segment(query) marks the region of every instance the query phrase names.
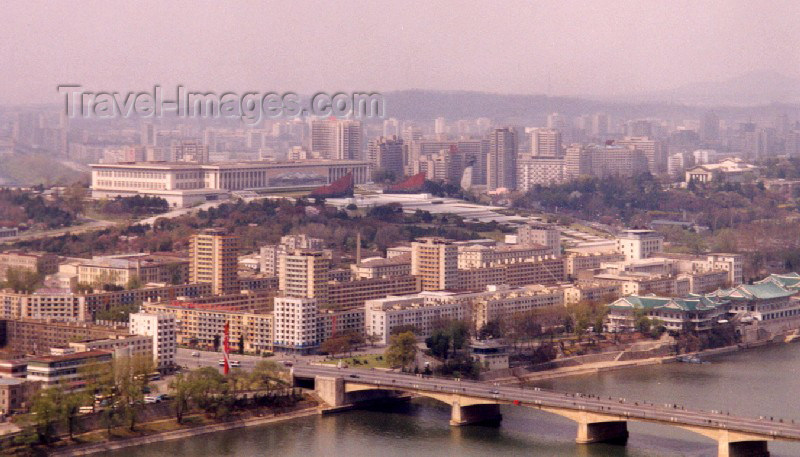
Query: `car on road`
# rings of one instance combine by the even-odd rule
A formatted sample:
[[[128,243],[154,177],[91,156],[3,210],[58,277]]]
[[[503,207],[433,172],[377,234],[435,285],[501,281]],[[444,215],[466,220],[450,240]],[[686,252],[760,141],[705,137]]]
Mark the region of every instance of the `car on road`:
[[[360,376],[356,374],[352,374],[348,377],[353,378],[360,378]]]
[[[237,360],[234,360],[230,362],[230,366],[233,367],[241,367],[241,362]]]
[[[161,394],[157,395],[149,395],[144,397],[144,403],[147,404],[152,404],[159,403],[167,399],[167,396],[164,394]]]
[[[200,356],[199,352],[195,351],[194,350],[191,354],[192,357],[200,357]]]
[[[225,360],[223,359],[219,359],[218,361],[218,365],[220,366],[224,366],[225,364]]]
[[[499,393],[500,392],[496,389],[494,389],[490,392],[494,395],[498,395]]]
[[[282,364],[287,367],[292,367],[293,365],[294,364],[290,361],[282,361]]]

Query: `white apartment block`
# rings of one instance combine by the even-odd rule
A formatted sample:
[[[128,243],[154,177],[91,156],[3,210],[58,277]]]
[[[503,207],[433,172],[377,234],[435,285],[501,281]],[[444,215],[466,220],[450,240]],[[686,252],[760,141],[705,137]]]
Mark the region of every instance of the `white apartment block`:
[[[144,357],[153,358],[153,338],[145,335],[117,335],[117,337],[76,342],[70,342],[69,347],[74,348],[76,352],[94,351],[99,350],[113,352],[114,358],[125,357]]]
[[[513,288],[506,286],[489,286],[486,293],[478,295],[472,302],[472,317],[475,328],[480,329],[489,322],[506,319],[514,314],[527,312],[536,309],[564,305],[564,295],[561,289],[535,285],[518,288]]]
[[[402,296],[390,296],[382,299],[368,300],[365,304],[365,330],[367,335],[376,335],[379,344],[388,344],[393,328],[409,325],[416,327],[416,336],[424,338],[431,334],[434,324],[442,320],[467,320],[470,316],[470,311],[463,298],[459,299],[459,294],[443,291],[425,291],[418,294]]]
[[[559,157],[563,156],[562,147],[562,137],[559,130],[547,128],[534,128],[528,132],[530,137],[531,148],[530,155],[533,157]]]
[[[169,369],[175,364],[177,328],[175,315],[163,313],[152,314],[140,312],[130,314],[129,329],[131,334],[151,336],[153,343],[153,358],[155,365],[158,369]]]
[[[69,293],[44,293],[22,294],[15,293],[9,290],[0,290],[0,318],[25,318],[75,322],[82,321],[90,321],[92,317],[87,305],[85,296]]]
[[[521,245],[501,246],[491,247],[479,245],[458,246],[458,268],[463,269],[486,268],[506,264],[538,260],[552,254],[552,248],[542,244],[533,244],[529,245]]]
[[[437,323],[443,320],[464,320],[479,328],[490,321],[501,319],[513,314],[550,306],[563,305],[563,293],[560,289],[534,285],[524,287],[488,286],[487,290],[479,292],[458,293],[445,291],[424,291],[418,294],[399,296],[391,296],[380,299],[368,300],[365,304],[365,313],[364,320],[367,334],[378,336],[380,344],[387,344],[394,328],[401,326],[415,326],[417,337],[424,338],[429,336]]]
[[[318,325],[318,305],[316,299],[304,297],[276,297],[274,307],[274,346],[278,349],[294,351],[308,351],[318,346],[321,341]]]
[[[623,254],[615,252],[608,253],[606,252],[584,252],[568,251],[565,257],[565,273],[571,277],[577,277],[580,271],[591,270],[599,268],[603,264],[607,262],[612,262],[623,261],[625,258]]]
[[[403,254],[387,258],[377,257],[364,259],[359,263],[351,265],[354,280],[363,279],[385,278],[411,275],[411,254]]]
[[[324,248],[324,240],[317,238],[310,237],[305,234],[298,234],[296,235],[286,235],[282,237],[279,244],[262,246],[260,249],[260,272],[264,274],[278,276],[280,268],[280,255],[299,249],[320,250]]]
[[[565,159],[553,157],[531,157],[518,160],[517,175],[517,182],[518,190],[526,192],[534,188],[538,185],[545,186],[560,184],[566,181],[565,174]]]
[[[645,259],[655,253],[663,252],[663,245],[664,237],[656,232],[649,230],[624,230],[617,238],[617,251],[621,253],[625,256],[625,260]]]
[[[557,258],[561,256],[561,231],[557,226],[548,224],[534,223],[521,226],[517,229],[517,244],[526,246],[533,245],[543,245],[549,247],[553,256]]]

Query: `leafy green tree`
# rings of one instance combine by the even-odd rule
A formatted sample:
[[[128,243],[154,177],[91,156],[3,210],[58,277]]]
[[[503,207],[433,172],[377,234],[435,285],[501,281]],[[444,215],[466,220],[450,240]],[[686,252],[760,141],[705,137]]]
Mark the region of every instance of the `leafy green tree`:
[[[503,338],[505,335],[505,330],[502,321],[498,320],[493,320],[486,323],[478,332],[478,337],[482,339],[492,338],[497,339]]]
[[[77,427],[77,419],[78,419],[81,406],[89,405],[93,401],[91,396],[85,390],[65,394],[60,405],[61,412],[61,416],[67,428],[68,433],[70,440],[74,439],[74,433]]]
[[[126,284],[126,289],[131,290],[142,288],[144,285],[143,281],[141,279],[138,275],[132,275],[129,279]]]
[[[189,411],[192,389],[192,384],[190,380],[185,377],[183,373],[178,373],[170,382],[169,386],[172,391],[174,398],[173,405],[176,417],[176,421],[178,424],[182,424],[185,414]]]
[[[38,287],[40,285],[43,278],[41,274],[32,270],[14,267],[6,269],[6,277],[3,286],[11,289],[17,293],[29,294],[34,292]]]
[[[417,343],[416,338],[412,332],[405,332],[390,337],[390,343],[385,352],[385,356],[389,364],[393,366],[399,366],[404,370],[415,360],[417,351]]]
[[[60,405],[63,399],[64,393],[61,386],[54,386],[39,391],[32,401],[31,412],[34,417],[34,424],[39,442],[45,444],[49,443],[55,438],[56,426],[60,418]]]
[[[470,332],[470,327],[466,322],[459,320],[453,320],[448,324],[447,331],[450,337],[452,344],[453,351],[458,351],[465,348],[469,340]]]
[[[425,341],[426,345],[430,350],[433,356],[442,359],[447,359],[449,353],[451,342],[451,337],[448,332],[442,329],[434,331]]]

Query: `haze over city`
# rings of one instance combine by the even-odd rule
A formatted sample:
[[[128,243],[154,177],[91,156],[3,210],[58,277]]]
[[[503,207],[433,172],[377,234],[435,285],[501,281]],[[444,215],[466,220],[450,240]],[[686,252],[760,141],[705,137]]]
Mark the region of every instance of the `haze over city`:
[[[178,2],[86,2],[67,4],[42,1],[4,5],[4,25],[0,31],[0,60],[3,64],[0,102],[10,104],[57,102],[56,84],[75,83],[97,90],[146,90],[154,84],[173,86],[181,83],[199,90],[269,90],[308,93],[346,90],[390,91],[408,89],[462,90],[522,94],[538,94],[625,99],[703,82],[719,82],[755,72],[756,80],[780,74],[792,79],[800,76],[800,30],[795,24],[800,5],[792,1],[770,2],[768,8],[750,1],[640,1],[594,2],[582,1],[492,2],[281,2],[233,4]]]
[[[102,455],[108,457],[244,456],[311,457],[659,456],[792,457],[800,455],[800,224],[800,3],[793,1],[359,1],[135,2],[9,2],[1,7],[0,37],[0,455],[18,457]]]

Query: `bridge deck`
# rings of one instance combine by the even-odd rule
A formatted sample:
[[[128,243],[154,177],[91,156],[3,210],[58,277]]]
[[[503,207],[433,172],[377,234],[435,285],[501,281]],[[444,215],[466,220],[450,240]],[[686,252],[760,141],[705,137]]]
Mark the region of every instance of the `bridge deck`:
[[[493,385],[474,381],[459,381],[417,376],[392,372],[331,368],[316,366],[294,366],[293,373],[295,377],[314,377],[319,376],[342,377],[346,383],[369,385],[384,389],[423,393],[444,394],[453,394],[505,404],[517,404],[534,408],[580,411],[616,417],[620,420],[633,420],[713,430],[725,430],[744,434],[766,440],[800,441],[800,424],[788,421],[741,417],[718,412],[686,409],[676,406],[655,405],[651,403],[621,399],[611,399],[579,394],[572,394],[547,390]]]

